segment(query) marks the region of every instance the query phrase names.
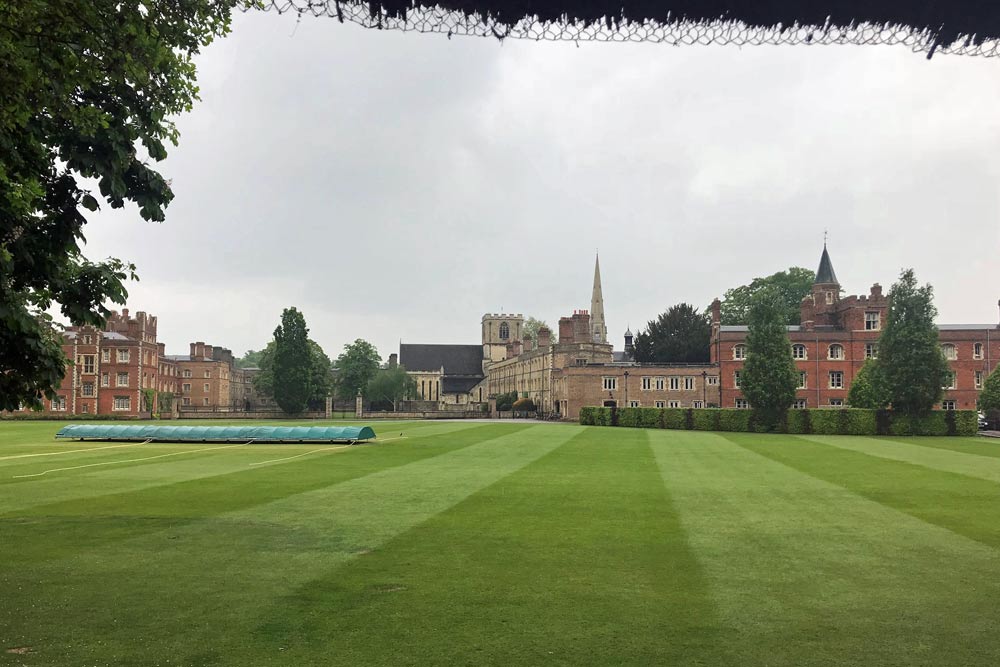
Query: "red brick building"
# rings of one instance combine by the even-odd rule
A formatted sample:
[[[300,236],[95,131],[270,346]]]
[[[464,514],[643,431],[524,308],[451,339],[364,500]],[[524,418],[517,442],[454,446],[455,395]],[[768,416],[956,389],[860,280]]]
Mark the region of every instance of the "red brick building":
[[[879,284],[872,285],[868,295],[844,296],[825,246],[812,291],[801,303],[801,324],[787,328],[800,378],[795,407],[845,407],[851,382],[866,359],[877,357],[879,336],[887,318],[888,300]],[[939,324],[938,328],[942,349],[953,371],[953,381],[946,389],[941,408],[974,409],[984,380],[1000,361],[1000,324]],[[711,361],[720,368],[719,403],[722,407],[747,407],[739,387],[740,375],[746,354],[747,326],[724,326],[720,324],[720,303],[717,298],[712,305]]]
[[[71,327],[64,334],[63,352],[72,361],[54,399],[45,401],[45,413],[73,415],[97,414],[136,417],[148,412],[143,401],[142,389],[155,389],[157,385],[159,352],[156,340],[157,318],[139,311],[132,318],[126,308],[121,313],[113,312],[104,332],[92,326]]]

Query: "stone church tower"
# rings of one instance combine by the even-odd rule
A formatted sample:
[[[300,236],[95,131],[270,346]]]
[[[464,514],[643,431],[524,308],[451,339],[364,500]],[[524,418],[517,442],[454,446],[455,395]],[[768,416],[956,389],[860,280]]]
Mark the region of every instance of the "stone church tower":
[[[605,343],[608,341],[601,282],[599,262],[599,255],[595,259],[595,266],[593,287],[591,305],[590,311],[594,342]]]

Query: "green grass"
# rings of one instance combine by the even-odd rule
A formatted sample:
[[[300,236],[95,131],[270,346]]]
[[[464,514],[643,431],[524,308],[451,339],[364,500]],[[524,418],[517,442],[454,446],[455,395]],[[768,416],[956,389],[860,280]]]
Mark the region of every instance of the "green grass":
[[[0,665],[152,665],[586,664],[767,665],[994,665],[1000,663],[1000,444],[983,439],[823,437],[621,429],[532,423],[406,422],[375,424],[385,443],[344,448],[297,445],[240,446],[153,444],[108,448],[110,443],[55,442],[56,422],[0,422]]]

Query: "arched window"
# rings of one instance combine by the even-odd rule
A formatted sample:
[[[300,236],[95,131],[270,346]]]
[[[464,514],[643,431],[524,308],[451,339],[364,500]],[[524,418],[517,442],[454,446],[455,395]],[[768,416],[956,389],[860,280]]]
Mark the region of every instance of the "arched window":
[[[743,344],[738,344],[733,347],[733,360],[742,360],[746,358],[746,346]]]
[[[844,349],[842,345],[838,344],[831,344],[829,348],[828,358],[832,360],[837,360],[844,359]]]
[[[510,337],[510,333],[509,326],[507,322],[501,322],[499,329],[499,338],[502,340],[508,340]]]
[[[957,351],[955,345],[947,343],[941,346],[942,351],[946,359],[951,360],[957,360]]]
[[[806,347],[801,344],[796,344],[792,346],[792,355],[794,359],[801,360],[807,359],[807,354]]]

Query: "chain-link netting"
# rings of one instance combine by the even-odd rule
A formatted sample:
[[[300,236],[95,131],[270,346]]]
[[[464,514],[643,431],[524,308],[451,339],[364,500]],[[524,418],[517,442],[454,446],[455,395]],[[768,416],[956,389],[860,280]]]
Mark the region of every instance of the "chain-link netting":
[[[498,19],[488,14],[468,13],[440,7],[412,5],[403,10],[388,10],[378,3],[325,0],[264,0],[265,9],[282,13],[296,13],[301,16],[329,17],[371,28],[452,35],[551,41],[646,42],[674,45],[828,45],[835,44],[904,46],[916,53],[970,55],[990,57],[1000,55],[1000,40],[965,36],[945,44],[935,32],[897,24],[854,23],[844,26],[829,24],[818,26],[789,25],[760,26],[726,20],[698,21],[679,19],[634,21],[626,18],[585,21],[564,17],[559,20],[543,20],[537,17],[526,17],[514,22]]]

